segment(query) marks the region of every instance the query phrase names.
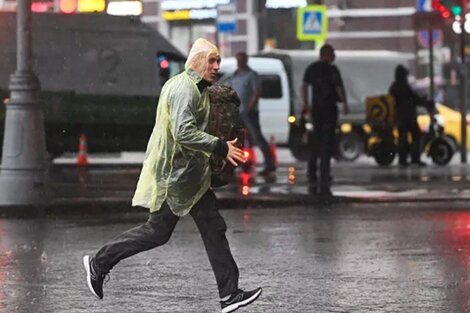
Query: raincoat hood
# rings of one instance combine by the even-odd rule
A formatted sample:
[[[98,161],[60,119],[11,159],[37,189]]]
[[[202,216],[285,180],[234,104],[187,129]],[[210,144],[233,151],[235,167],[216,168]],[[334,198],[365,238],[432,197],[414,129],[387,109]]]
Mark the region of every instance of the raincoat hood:
[[[395,69],[395,80],[397,81],[404,82],[402,81],[407,82],[409,72],[407,68],[402,65],[398,65]]]
[[[196,80],[196,84],[203,78],[206,71],[208,67],[208,62],[209,58],[213,56],[217,57],[220,56],[219,52],[216,46],[210,42],[202,38],[198,38],[194,43],[190,51],[187,59],[185,65],[185,71],[192,71],[197,74]]]

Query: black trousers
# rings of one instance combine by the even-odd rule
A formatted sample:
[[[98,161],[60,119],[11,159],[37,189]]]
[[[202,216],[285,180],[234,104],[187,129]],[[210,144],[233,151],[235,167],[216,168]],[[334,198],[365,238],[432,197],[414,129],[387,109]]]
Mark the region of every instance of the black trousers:
[[[310,152],[310,156],[308,162],[308,174],[310,182],[317,182],[317,177],[318,161],[320,162],[319,185],[320,189],[329,189],[331,182],[331,160],[335,147],[335,142],[336,122],[324,123],[320,122],[314,123],[314,131],[309,140]]]
[[[227,229],[226,223],[217,208],[215,195],[212,190],[208,190],[200,200],[195,205],[191,210],[190,213],[196,224],[203,240],[210,262],[216,278],[220,297],[225,297],[238,290],[239,270],[234,260],[225,234]],[[169,207],[165,202],[159,211],[150,214],[148,221],[144,224],[131,229],[119,235],[103,246],[98,252],[95,257],[95,263],[101,271],[107,273],[120,261],[135,254],[163,245],[169,240],[174,229],[180,217],[173,214]]]
[[[398,128],[399,136],[398,141],[398,145],[399,163],[407,163],[408,152],[411,156],[411,162],[414,163],[420,162],[420,156],[421,152],[420,141],[421,132],[418,124],[415,119],[414,121],[402,122],[398,124]],[[411,135],[412,141],[410,145],[408,141],[408,136],[409,132]]]

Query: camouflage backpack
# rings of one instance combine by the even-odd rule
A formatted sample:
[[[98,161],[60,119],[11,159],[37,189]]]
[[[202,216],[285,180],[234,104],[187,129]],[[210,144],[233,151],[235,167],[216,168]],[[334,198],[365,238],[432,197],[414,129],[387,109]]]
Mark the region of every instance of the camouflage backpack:
[[[244,129],[240,121],[239,112],[240,99],[236,93],[231,87],[220,84],[214,84],[208,88],[210,103],[209,121],[206,130],[208,133],[218,137],[223,140],[228,141],[238,138],[238,146],[241,147],[244,141]],[[233,173],[234,166],[221,157],[213,154],[210,159],[210,165],[212,172],[212,186],[217,187],[227,184],[229,176]]]

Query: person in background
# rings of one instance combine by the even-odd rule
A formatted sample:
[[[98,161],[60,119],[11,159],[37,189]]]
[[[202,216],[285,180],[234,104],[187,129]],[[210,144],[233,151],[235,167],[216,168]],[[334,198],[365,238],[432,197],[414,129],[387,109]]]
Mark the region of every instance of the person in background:
[[[419,126],[417,122],[417,106],[425,105],[425,101],[412,89],[408,81],[409,70],[402,65],[398,65],[395,69],[395,79],[389,89],[389,94],[393,96],[395,100],[395,108],[396,122],[399,134],[398,145],[399,165],[404,167],[408,165],[408,155],[411,154],[411,163],[420,166],[426,166],[426,164],[420,160],[420,138],[421,134]],[[412,141],[410,145],[408,143],[408,134],[411,134]]]
[[[193,44],[186,62],[184,72],[172,78],[163,86],[157,109],[155,125],[148,144],[143,166],[132,203],[133,205],[148,208],[150,212],[147,222],[119,235],[106,244],[93,256],[86,255],[83,259],[88,287],[93,295],[99,299],[103,299],[103,280],[115,265],[122,260],[136,254],[165,244],[169,239],[179,219],[184,216],[191,215],[199,230],[216,279],[223,313],[231,312],[254,301],[262,292],[261,288],[245,291],[239,289],[239,270],[233,258],[226,236],[227,225],[219,212],[215,195],[211,188],[211,172],[208,160],[213,153],[224,157],[235,166],[240,162],[244,162],[242,150],[235,146],[236,140],[224,141],[205,132],[208,121],[210,103],[207,89],[217,77],[221,57],[216,46],[201,37]]]
[[[261,91],[260,84],[257,72],[251,69],[248,65],[248,55],[244,52],[238,52],[236,55],[237,65],[237,69],[231,78],[228,83],[236,92],[240,99],[240,116],[244,125],[248,130],[249,138],[253,141],[250,143],[258,146],[263,154],[264,160],[264,169],[258,173],[261,175],[268,175],[275,172],[276,168],[268,143],[262,133],[259,117],[258,101],[261,95]]]
[[[348,104],[345,90],[339,69],[333,64],[335,57],[334,49],[330,44],[325,44],[320,50],[319,60],[309,65],[304,72],[303,83],[301,89],[301,93],[303,104],[303,112],[310,115],[311,120],[313,124],[313,133],[309,142],[311,154],[308,163],[308,173],[309,181],[312,185],[311,192],[319,194],[323,196],[331,196],[331,159],[336,145],[335,136],[338,120],[338,111],[337,102],[342,102],[344,106],[344,114],[348,114]],[[318,161],[320,161],[320,171],[318,178],[317,173]],[[309,88],[311,93],[311,98],[308,100]]]

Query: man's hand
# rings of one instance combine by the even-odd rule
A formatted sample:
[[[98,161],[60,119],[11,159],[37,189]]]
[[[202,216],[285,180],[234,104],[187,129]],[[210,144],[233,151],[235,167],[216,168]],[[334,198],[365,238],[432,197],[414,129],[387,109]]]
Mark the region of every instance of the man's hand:
[[[235,146],[235,145],[237,141],[237,137],[236,139],[229,141],[227,141],[228,151],[226,158],[229,162],[231,162],[234,166],[238,166],[238,162],[244,163],[247,161],[244,157],[242,149],[239,148]]]

